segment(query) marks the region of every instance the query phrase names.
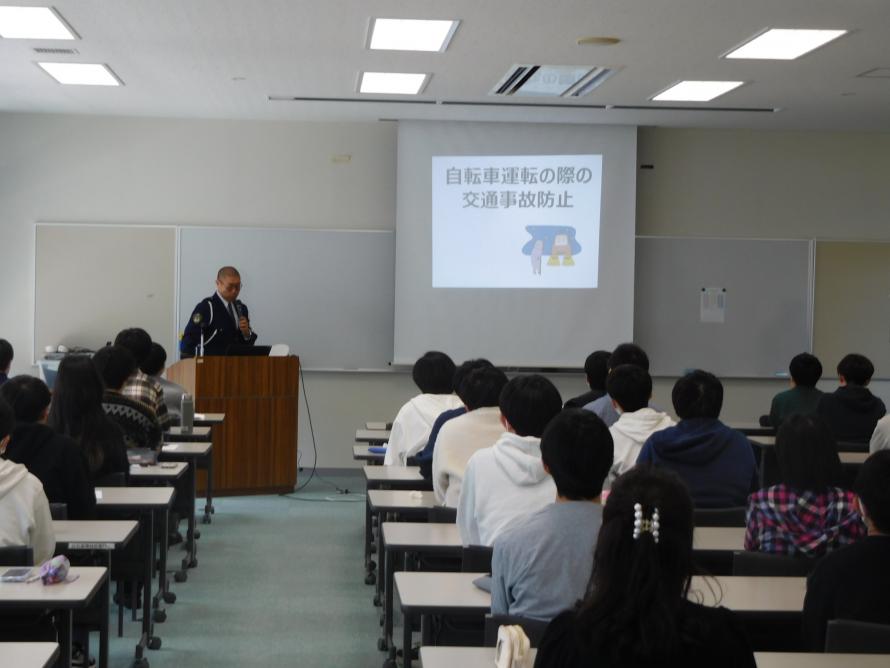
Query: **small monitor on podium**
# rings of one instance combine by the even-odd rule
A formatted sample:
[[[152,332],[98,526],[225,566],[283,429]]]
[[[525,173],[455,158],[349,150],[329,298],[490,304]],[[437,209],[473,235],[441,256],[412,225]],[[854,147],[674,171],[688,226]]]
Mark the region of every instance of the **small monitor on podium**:
[[[227,346],[225,354],[227,356],[268,356],[271,350],[270,346],[233,345]]]

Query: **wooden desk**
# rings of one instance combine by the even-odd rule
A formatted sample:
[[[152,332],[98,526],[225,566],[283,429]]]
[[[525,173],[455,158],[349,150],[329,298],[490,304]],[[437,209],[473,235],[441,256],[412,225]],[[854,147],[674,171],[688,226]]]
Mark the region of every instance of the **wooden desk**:
[[[225,413],[195,413],[193,423],[196,426],[213,426],[224,423],[225,418]]]
[[[392,422],[369,421],[365,423],[365,429],[372,431],[387,431],[392,429]]]
[[[177,426],[171,427],[168,431],[164,432],[164,438],[165,442],[179,441],[192,442],[209,442],[211,439],[211,426],[200,426],[196,425],[187,433],[182,426]]]
[[[848,443],[838,442],[839,454],[842,464],[861,464],[868,458],[869,454],[867,444]],[[749,440],[762,448],[771,448],[775,446],[776,437],[774,436],[755,436],[749,437]],[[844,449],[845,447],[853,448],[855,449]],[[864,446],[865,450],[861,450]]]
[[[76,576],[76,580],[45,587],[40,580],[27,583],[0,583],[0,611],[47,610],[59,611],[58,628],[60,665],[67,667],[71,666],[71,651],[73,611],[89,606],[95,597],[101,592],[101,626],[100,635],[108,636],[108,569],[104,567],[71,567],[69,576]],[[102,666],[107,667],[107,652]]]
[[[377,489],[384,488],[388,489],[431,490],[431,482],[423,478],[418,466],[377,466],[365,465],[362,470],[366,481],[367,489]]]
[[[841,666],[854,666],[858,668],[886,668],[890,659],[887,655],[866,654],[790,653],[755,652],[756,665],[760,668],[837,668]],[[420,657],[424,668],[453,668],[458,665],[462,668],[491,668],[494,664],[495,648],[443,647],[428,647],[420,647]],[[537,650],[531,649],[531,663],[533,663]]]
[[[180,462],[170,462],[170,465],[159,465],[159,464],[144,466],[136,464],[130,466],[129,475],[131,481],[146,482],[159,482],[171,484],[183,476],[188,468],[188,464]]]
[[[100,516],[122,511],[138,514],[143,532],[144,551],[143,560],[143,606],[142,633],[135,649],[136,662],[142,663],[145,648],[158,649],[161,645],[161,638],[154,635],[154,620],[163,621],[166,617],[166,612],[160,604],[159,597],[170,598],[166,573],[168,522],[169,511],[175,495],[175,489],[171,487],[96,487],[97,513]],[[161,547],[158,568],[159,585],[158,597],[152,598],[152,579],[155,568],[154,547],[156,517],[160,517]],[[154,617],[152,613],[153,605],[155,609]]]
[[[744,549],[744,539],[746,531],[745,527],[695,527],[693,541],[693,549],[699,551],[739,551]]]
[[[377,465],[382,464],[385,458],[385,453],[377,453],[369,451],[369,446],[365,445],[355,445],[353,448],[353,459],[357,461],[367,461]]]
[[[122,520],[118,521],[110,520],[86,521],[54,520],[53,525],[56,541],[56,552],[77,551],[112,551],[125,546],[130,542],[138,527],[138,522],[130,520]]]
[[[170,442],[163,445],[159,458],[162,461],[186,461],[192,466],[193,484],[195,491],[195,497],[197,497],[197,471],[201,469],[207,471],[206,482],[206,498],[202,523],[207,524],[211,523],[211,516],[215,511],[213,504],[213,447],[211,442]],[[191,521],[189,530],[193,535],[198,536],[194,526],[194,521]],[[192,516],[197,511],[193,508]]]
[[[355,435],[355,441],[358,443],[365,443],[375,445],[381,445],[389,441],[391,431],[387,430],[380,430],[358,429]]]
[[[702,604],[711,606],[721,605],[738,613],[750,612],[769,613],[789,613],[798,614],[802,612],[804,598],[806,591],[806,577],[798,577],[720,576],[706,579],[696,575],[692,580],[689,599]],[[708,588],[709,580],[713,587],[713,581],[719,582],[720,589],[714,593]],[[722,597],[717,601],[715,594]]]
[[[54,664],[59,654],[59,644],[50,642],[35,642],[31,643],[25,642],[2,642],[0,646],[0,665],[18,668],[48,668]]]
[[[763,426],[758,422],[728,422],[727,426],[742,433],[747,436],[774,436],[776,432],[775,426]]]

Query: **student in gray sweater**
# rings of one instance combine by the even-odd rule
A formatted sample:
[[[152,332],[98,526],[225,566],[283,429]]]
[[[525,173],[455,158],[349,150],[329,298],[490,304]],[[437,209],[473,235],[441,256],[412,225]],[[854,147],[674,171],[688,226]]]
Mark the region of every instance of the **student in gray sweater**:
[[[609,430],[598,416],[582,409],[567,409],[551,420],[540,441],[544,468],[553,477],[557,491],[556,501],[513,525],[495,540],[492,564],[492,615],[509,614],[547,621],[572,606],[584,595],[592,568],[594,548],[602,519],[601,495],[603,483],[612,465],[613,443]]]

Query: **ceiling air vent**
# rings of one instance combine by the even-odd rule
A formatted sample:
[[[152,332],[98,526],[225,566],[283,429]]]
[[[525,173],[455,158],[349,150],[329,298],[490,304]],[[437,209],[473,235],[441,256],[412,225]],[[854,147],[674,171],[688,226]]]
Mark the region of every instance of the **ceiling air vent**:
[[[618,68],[579,66],[523,65],[513,65],[490,92],[491,95],[506,96],[551,97],[577,98],[587,94],[599,86],[616,72]]]
[[[57,48],[35,47],[33,52],[46,55],[78,55],[79,51],[72,48]]]

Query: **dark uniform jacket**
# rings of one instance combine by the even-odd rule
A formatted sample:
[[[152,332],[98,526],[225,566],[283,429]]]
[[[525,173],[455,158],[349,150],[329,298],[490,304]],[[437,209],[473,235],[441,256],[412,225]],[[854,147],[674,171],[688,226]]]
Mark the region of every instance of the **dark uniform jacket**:
[[[224,355],[230,345],[253,345],[258,336],[252,330],[249,338],[245,338],[230,314],[226,303],[215,293],[202,301],[194,308],[188,323],[185,328],[180,345],[180,351],[185,358],[198,354],[203,329],[205,355]],[[249,320],[248,308],[240,300],[236,300],[235,307]]]

